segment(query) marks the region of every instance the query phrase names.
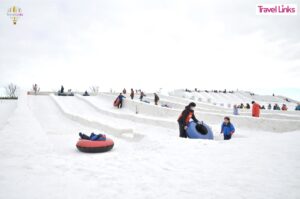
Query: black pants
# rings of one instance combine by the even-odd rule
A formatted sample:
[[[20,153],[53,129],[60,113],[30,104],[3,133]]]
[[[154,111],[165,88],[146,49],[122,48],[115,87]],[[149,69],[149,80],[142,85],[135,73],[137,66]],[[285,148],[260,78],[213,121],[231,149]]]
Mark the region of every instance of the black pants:
[[[185,128],[184,130],[184,125],[180,123],[179,124],[179,133],[180,131],[179,137],[183,138],[187,138],[187,134]]]
[[[122,108],[123,102],[123,100],[121,100],[118,105],[118,108]]]
[[[85,134],[79,134],[81,138],[81,139],[90,140],[90,136],[89,136]]]
[[[230,140],[231,139],[231,135],[225,135],[224,133],[224,140]]]

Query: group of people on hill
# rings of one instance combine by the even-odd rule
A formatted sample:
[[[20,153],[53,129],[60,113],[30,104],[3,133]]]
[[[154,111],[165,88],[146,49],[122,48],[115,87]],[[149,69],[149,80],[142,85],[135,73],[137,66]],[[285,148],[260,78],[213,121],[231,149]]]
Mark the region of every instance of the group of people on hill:
[[[187,105],[180,115],[177,121],[179,126],[179,137],[183,138],[187,138],[188,137],[187,132],[189,122],[192,120],[199,125],[203,125],[203,122],[201,122],[196,118],[194,113],[196,105],[194,102],[190,102],[188,106]],[[225,118],[224,116],[224,120],[221,125],[221,129],[220,133],[223,134],[224,138],[224,140],[230,140],[232,136],[235,132],[235,128],[233,124],[231,123],[230,118],[226,116]]]
[[[250,109],[251,108],[249,103],[245,103],[247,104],[245,106],[242,102],[240,105],[237,105],[238,110],[239,109]]]
[[[278,110],[287,111],[288,109],[287,105],[285,104],[284,103],[280,109],[280,107],[276,102],[273,107],[273,110]],[[270,103],[268,106],[268,110],[272,110],[272,106]]]
[[[276,102],[273,107],[273,109],[271,104],[268,104],[267,108],[263,105],[259,107],[260,109],[265,110],[265,109],[272,110],[278,110],[287,111],[288,109],[287,105],[286,104],[282,104],[281,108]],[[251,107],[249,103],[248,102],[245,106],[242,102],[240,105],[234,105],[234,112],[237,112],[236,109],[250,109]]]
[[[196,105],[194,102],[190,102],[185,108],[180,115],[177,121],[179,126],[179,137],[183,138],[187,138],[188,136],[187,132],[188,128],[188,124],[189,124],[191,120],[198,124],[203,126],[203,122],[198,122],[200,121],[196,118],[194,113]],[[228,116],[224,117],[223,123],[222,121],[220,133],[224,135],[224,140],[230,140],[235,132],[235,128],[233,124],[231,123],[230,119]],[[252,106],[252,116],[255,117],[260,117],[260,110],[262,109],[266,109],[264,105],[262,106],[258,103],[254,101],[251,102]],[[143,98],[146,96],[143,91],[139,90],[134,91],[132,88],[130,91],[130,98],[133,100],[136,94],[139,95],[139,99],[143,102]],[[127,92],[126,89],[123,89],[123,92],[119,94],[116,100],[118,100],[118,104],[117,106],[118,108],[122,108],[123,102],[126,97],[125,96]],[[249,103],[245,104],[245,106],[242,102],[240,105],[234,105],[234,115],[238,115],[238,109],[251,109],[251,107]],[[273,110],[286,110],[288,109],[286,105],[287,104],[283,104],[281,108],[277,105],[279,104],[274,104]],[[159,96],[155,93],[154,94],[154,99],[155,105],[157,105],[159,100]],[[272,109],[272,105],[270,103],[267,108],[270,110]],[[298,104],[296,108],[296,110],[300,110],[300,104]],[[189,92],[189,90],[186,91]]]
[[[65,89],[63,85],[61,85],[61,87],[57,94],[59,95],[57,96],[74,96],[74,92],[73,94],[72,89],[68,89],[67,93],[66,91],[65,93]]]
[[[114,102],[114,106],[119,107],[117,108],[122,108],[123,106],[124,99],[126,98],[125,95],[127,94],[127,90],[124,88],[122,92],[123,93],[120,93]],[[133,88],[130,89],[130,93],[129,95],[132,101],[135,97],[135,95],[139,95],[139,100],[145,102],[149,103],[150,102],[146,101],[143,100],[146,95],[144,92],[145,91],[139,90],[135,90],[135,92]],[[158,103],[160,99],[157,93],[153,93],[154,97],[154,104],[157,105],[158,105]]]
[[[206,90],[200,90],[196,88],[195,87],[194,92],[198,92],[198,93],[202,92],[211,93],[222,93],[226,94],[227,93],[231,93],[231,94],[235,92],[233,91],[229,91],[225,89],[223,91],[221,90],[210,90],[212,91]],[[185,91],[186,92],[190,93],[193,91],[191,90],[186,88]]]
[[[262,106],[257,103],[258,102],[252,101],[252,116],[255,117],[259,117],[260,115],[260,111],[261,109],[265,109],[264,105]],[[278,105],[279,104],[275,104],[273,110],[280,110],[286,111],[288,109],[286,105],[284,104],[283,103],[281,110],[280,108]],[[234,105],[233,109],[233,113],[234,115],[238,115],[239,113],[238,114],[238,109],[242,107],[243,109],[243,104],[242,104],[238,106],[236,105]],[[250,106],[247,102],[246,109],[250,109]],[[268,107],[269,110],[271,110],[271,104],[269,104]]]
[[[258,117],[260,116],[260,112],[261,106],[259,104],[254,101],[252,101],[252,116],[254,117]],[[244,107],[242,103],[241,105],[234,105],[233,108],[233,115],[239,115],[239,109],[242,107]],[[246,108],[245,106],[246,109],[250,109],[250,106],[247,102]]]

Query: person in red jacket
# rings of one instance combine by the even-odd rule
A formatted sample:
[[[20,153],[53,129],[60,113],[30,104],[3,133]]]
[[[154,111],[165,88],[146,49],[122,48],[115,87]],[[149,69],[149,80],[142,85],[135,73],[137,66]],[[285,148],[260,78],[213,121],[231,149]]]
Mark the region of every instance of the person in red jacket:
[[[252,101],[252,116],[255,117],[259,117],[260,115],[260,105],[254,101]]]
[[[197,123],[199,122],[195,116],[194,114],[194,110],[196,106],[197,105],[193,102],[192,102],[187,106],[186,106],[184,110],[182,112],[177,121],[178,121],[180,133],[179,137],[180,136],[182,138],[187,138],[187,134],[186,131],[188,127],[187,126],[191,119],[195,122]]]

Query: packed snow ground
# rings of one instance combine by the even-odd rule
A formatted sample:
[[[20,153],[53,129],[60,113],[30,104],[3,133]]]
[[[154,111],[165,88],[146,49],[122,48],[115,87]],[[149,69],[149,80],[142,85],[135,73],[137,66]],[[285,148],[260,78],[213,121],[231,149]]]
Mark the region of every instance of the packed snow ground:
[[[198,103],[197,116],[212,126],[216,139],[211,141],[183,139],[178,138],[176,119],[180,110],[189,100],[177,97],[161,96],[161,99],[173,105],[171,109],[164,108],[135,101],[126,100],[124,109],[119,110],[112,108],[112,100],[116,96],[108,94],[83,98],[79,96],[71,97],[43,96],[28,96],[23,93],[18,101],[3,101],[0,105],[0,131],[1,135],[0,144],[0,198],[45,198],[70,198],[74,199],[91,198],[171,198],[286,198],[293,199],[300,198],[300,132],[298,114],[288,112],[278,118],[278,113],[271,113],[268,117],[255,120],[246,114],[237,118],[233,117],[233,121],[237,123],[237,131],[232,140],[224,142],[218,133],[222,117],[230,113],[230,109],[201,102]],[[80,131],[87,133],[93,132],[106,134],[114,140],[115,146],[111,152],[96,154],[89,154],[78,152],[75,146]],[[278,122],[290,132],[270,128],[264,129],[264,125],[269,125]],[[257,128],[252,127],[256,122]],[[205,114],[200,111],[206,110]]]

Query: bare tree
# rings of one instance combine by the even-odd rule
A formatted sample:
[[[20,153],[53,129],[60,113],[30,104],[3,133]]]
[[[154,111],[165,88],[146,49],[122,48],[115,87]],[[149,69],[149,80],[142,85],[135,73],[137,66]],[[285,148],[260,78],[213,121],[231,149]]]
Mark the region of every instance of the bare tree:
[[[40,87],[36,84],[33,84],[32,89],[35,95],[40,91]]]
[[[97,94],[99,93],[99,86],[91,86],[90,89],[92,93]]]
[[[12,83],[10,84],[6,87],[6,92],[8,96],[12,98],[17,96],[16,95],[17,86]]]

